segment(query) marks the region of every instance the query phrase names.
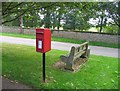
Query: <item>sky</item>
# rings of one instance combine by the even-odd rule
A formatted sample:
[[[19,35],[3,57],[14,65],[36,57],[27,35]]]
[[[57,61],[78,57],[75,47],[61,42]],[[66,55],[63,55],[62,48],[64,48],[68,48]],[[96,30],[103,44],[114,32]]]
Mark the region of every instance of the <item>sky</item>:
[[[88,22],[93,25],[97,25],[99,20],[98,18],[95,19],[91,18]],[[109,17],[107,22],[112,22],[114,21],[110,18]],[[45,18],[44,17],[44,15],[42,15],[39,13],[41,19]],[[61,20],[61,24],[65,23],[63,22],[65,21]]]

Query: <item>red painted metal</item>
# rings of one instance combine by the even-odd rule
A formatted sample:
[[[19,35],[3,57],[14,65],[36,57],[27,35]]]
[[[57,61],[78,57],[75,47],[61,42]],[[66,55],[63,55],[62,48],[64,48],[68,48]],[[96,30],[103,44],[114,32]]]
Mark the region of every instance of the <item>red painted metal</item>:
[[[39,52],[43,53],[47,52],[51,50],[51,33],[50,29],[46,28],[42,29],[44,28],[37,28],[36,31],[36,51]]]

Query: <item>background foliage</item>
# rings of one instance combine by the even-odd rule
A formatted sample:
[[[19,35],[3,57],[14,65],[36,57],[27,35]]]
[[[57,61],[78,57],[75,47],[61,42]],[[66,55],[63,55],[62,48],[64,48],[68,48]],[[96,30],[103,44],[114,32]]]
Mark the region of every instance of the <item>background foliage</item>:
[[[93,27],[97,28],[97,32],[116,33],[118,33],[118,29],[120,29],[120,2],[3,2],[2,5],[2,24],[12,26],[20,26],[24,28],[37,27],[44,27],[58,30],[62,28],[65,30],[78,31],[87,31],[92,27]],[[95,20],[91,22],[93,23],[90,23],[90,20]]]

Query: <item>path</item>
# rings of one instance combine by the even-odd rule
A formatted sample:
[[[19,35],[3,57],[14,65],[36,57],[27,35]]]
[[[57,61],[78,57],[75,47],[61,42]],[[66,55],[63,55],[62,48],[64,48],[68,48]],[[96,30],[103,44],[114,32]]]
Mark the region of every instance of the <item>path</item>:
[[[91,54],[99,55],[113,57],[118,57],[118,49],[116,48],[111,48],[103,47],[93,46],[89,46],[91,50]],[[20,38],[16,37],[1,36],[0,37],[0,42],[4,42],[18,44],[22,44],[31,46],[35,46],[36,44],[35,39]],[[52,49],[64,50],[68,50],[66,51],[71,50],[69,49],[73,46],[77,46],[80,44],[76,44],[68,43],[58,42],[52,41]]]
[[[13,81],[6,78],[2,77],[2,89],[17,89],[15,90],[19,89],[23,90],[28,89],[31,91],[34,91],[33,88],[30,87],[24,84]]]

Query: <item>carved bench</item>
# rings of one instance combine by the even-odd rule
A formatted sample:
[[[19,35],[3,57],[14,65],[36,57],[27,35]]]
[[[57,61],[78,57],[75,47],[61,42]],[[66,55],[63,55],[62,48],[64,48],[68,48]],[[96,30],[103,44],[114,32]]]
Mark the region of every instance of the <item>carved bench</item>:
[[[73,71],[75,71],[77,67],[77,69],[78,69],[82,63],[86,62],[88,60],[90,53],[90,49],[88,47],[88,42],[86,42],[80,45],[81,46],[73,47],[75,46],[72,47],[70,52],[68,56],[61,55],[60,57],[61,61],[65,63],[65,67],[63,68]]]

